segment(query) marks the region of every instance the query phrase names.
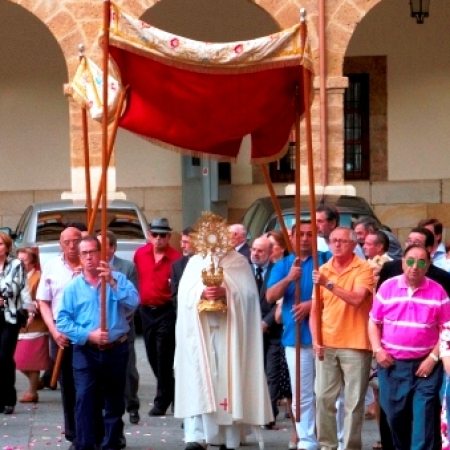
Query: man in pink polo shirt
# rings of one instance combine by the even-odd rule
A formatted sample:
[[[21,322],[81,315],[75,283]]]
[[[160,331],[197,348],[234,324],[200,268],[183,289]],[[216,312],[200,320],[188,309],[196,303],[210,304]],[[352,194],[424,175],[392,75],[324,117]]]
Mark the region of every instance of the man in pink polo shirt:
[[[430,264],[430,253],[419,244],[412,244],[405,250],[402,262],[403,274],[390,279],[381,285],[374,300],[369,321],[369,337],[378,365],[378,375],[380,391],[380,404],[386,414],[396,449],[406,449],[423,450],[430,448],[430,443],[435,441],[435,434],[436,408],[437,395],[442,385],[443,370],[439,358],[439,337],[440,327],[450,319],[450,301],[446,293],[439,284],[425,277]]]

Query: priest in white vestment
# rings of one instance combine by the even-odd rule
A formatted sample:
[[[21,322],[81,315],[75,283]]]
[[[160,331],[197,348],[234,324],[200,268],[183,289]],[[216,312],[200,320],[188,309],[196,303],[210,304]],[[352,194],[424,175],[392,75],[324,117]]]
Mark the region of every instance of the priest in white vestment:
[[[220,450],[238,449],[241,441],[241,426],[246,424],[255,426],[264,425],[274,420],[264,370],[260,305],[255,279],[247,259],[234,250],[230,251],[215,262],[223,269],[223,282],[221,287],[206,287],[202,281],[202,270],[209,267],[211,259],[196,255],[190,259],[179,285],[178,296],[178,311],[176,328],[175,379],[175,417],[184,419],[186,450],[200,450],[206,448],[208,444],[219,445]],[[198,304],[202,295],[209,299],[217,298],[226,293],[227,312],[198,312]]]

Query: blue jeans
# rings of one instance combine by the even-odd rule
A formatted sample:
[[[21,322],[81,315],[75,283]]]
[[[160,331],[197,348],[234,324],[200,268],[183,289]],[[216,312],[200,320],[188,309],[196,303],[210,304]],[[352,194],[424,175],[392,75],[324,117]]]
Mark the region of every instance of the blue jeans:
[[[445,397],[446,404],[446,408],[447,424],[450,424],[450,375],[446,375],[444,376],[443,385],[443,394]]]
[[[103,351],[87,345],[75,345],[73,353],[73,368],[76,391],[75,419],[77,432],[76,450],[94,450],[96,442],[95,417],[98,410],[98,392],[102,393],[101,399],[104,410],[103,424],[104,428],[104,437],[102,445],[103,450],[117,450],[119,446],[119,440],[123,435],[123,425],[122,416],[125,411],[125,401],[124,396],[126,377],[126,372],[129,349],[126,341],[116,347]]]
[[[428,377],[417,377],[415,373],[423,359],[411,360],[396,360],[394,365],[386,369],[378,367],[378,371],[380,399],[380,404],[386,415],[392,434],[394,445],[397,450],[427,450],[433,447],[432,444],[435,440],[435,422],[441,420],[437,414],[436,402],[438,402],[443,373],[442,364],[438,363]]]

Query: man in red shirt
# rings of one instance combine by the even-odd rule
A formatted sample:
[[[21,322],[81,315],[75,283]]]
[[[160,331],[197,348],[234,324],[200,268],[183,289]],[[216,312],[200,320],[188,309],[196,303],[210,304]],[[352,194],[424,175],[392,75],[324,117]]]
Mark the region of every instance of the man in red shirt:
[[[176,315],[171,298],[170,278],[172,263],[181,257],[181,254],[169,245],[172,230],[166,218],[154,218],[150,225],[148,236],[150,242],[136,251],[134,260],[138,273],[138,282],[140,301],[140,311],[144,341],[148,360],[157,380],[157,389],[153,407],[149,412],[149,416],[160,416],[165,414],[168,407],[174,399],[174,388],[173,365],[175,346],[175,329]]]

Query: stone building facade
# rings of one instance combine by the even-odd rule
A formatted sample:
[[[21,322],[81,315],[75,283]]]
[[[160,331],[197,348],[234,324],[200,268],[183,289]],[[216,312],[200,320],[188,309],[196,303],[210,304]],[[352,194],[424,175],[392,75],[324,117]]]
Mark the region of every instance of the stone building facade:
[[[401,28],[417,27],[408,16],[408,2],[397,2],[397,7],[387,0],[325,0],[326,60],[326,83],[328,152],[326,161],[320,161],[319,40],[318,0],[256,0],[255,4],[264,10],[280,28],[289,27],[298,21],[300,8],[305,7],[308,13],[308,26],[314,58],[315,72],[315,98],[312,110],[313,140],[316,182],[323,179],[323,163],[328,167],[328,185],[345,185],[343,165],[344,155],[344,125],[343,96],[348,83],[347,73],[368,73],[370,78],[370,178],[349,183],[356,187],[357,194],[363,196],[373,205],[378,216],[402,237],[421,218],[433,216],[443,221],[446,228],[450,228],[450,184],[448,170],[425,169],[435,158],[443,160],[450,137],[445,136],[445,145],[432,152],[425,150],[424,167],[418,167],[422,157],[420,147],[413,150],[411,160],[403,151],[406,133],[400,131],[396,137],[397,126],[390,121],[390,117],[403,116],[398,110],[402,102],[395,98],[396,79],[391,69],[401,57],[396,58],[392,43],[385,43],[385,35],[370,34],[386,16]],[[70,81],[78,64],[78,55],[74,50],[80,43],[84,43],[87,55],[100,63],[101,57],[97,43],[97,37],[101,26],[103,1],[97,0],[1,0],[20,6],[45,25],[60,47]],[[155,185],[134,186],[129,182],[125,187],[116,182],[115,159],[112,160],[110,192],[120,192],[143,208],[148,218],[162,214],[169,216],[176,229],[182,229],[181,206],[181,184],[179,180],[168,186]],[[228,203],[230,221],[237,220],[255,198],[268,195],[258,168],[248,169],[248,163],[240,161],[241,169],[233,169],[233,174],[245,172],[243,177],[237,175],[232,178],[232,196]],[[21,212],[29,202],[61,198],[62,189],[53,189],[50,182],[46,189],[0,190],[0,210],[2,225],[13,226]],[[70,178],[65,195],[75,197],[84,191],[83,172],[84,164],[79,106],[69,101]],[[94,179],[100,173],[101,127],[91,122],[89,134]],[[142,16],[157,3],[151,0],[116,0],[117,4],[137,16]],[[437,15],[448,17],[444,0],[433,0]],[[442,25],[431,11],[431,17],[425,26],[439,29]],[[286,185],[278,182],[275,186],[277,192],[284,193]],[[424,110],[425,122],[433,123],[433,116]],[[301,178],[306,185],[306,167],[303,163]],[[450,104],[447,100],[442,100],[441,110]],[[445,56],[445,68],[450,68],[449,58]],[[376,41],[372,51],[370,38]],[[390,50],[382,53],[384,44]],[[396,107],[391,107],[391,95]],[[401,21],[396,17],[405,14]],[[398,128],[408,127],[401,123]],[[409,107],[405,104],[406,113]]]

